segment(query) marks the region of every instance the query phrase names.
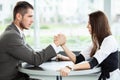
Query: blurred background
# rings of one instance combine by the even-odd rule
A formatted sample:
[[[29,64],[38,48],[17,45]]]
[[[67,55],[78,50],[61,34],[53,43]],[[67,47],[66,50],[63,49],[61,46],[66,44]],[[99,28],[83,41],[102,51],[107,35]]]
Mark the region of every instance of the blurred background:
[[[34,49],[42,49],[46,47],[48,45],[52,43],[53,43],[53,38],[55,34],[61,33],[65,34],[67,37],[67,45],[71,50],[75,51],[79,51],[84,48],[91,43],[90,35],[86,27],[87,26],[88,18],[88,14],[94,11],[100,10],[104,12],[107,16],[109,20],[109,23],[111,27],[112,32],[118,42],[119,45],[120,43],[120,4],[120,0],[25,0],[32,4],[34,7],[34,24],[31,26],[30,30],[25,30],[26,40]],[[0,34],[2,34],[2,33],[7,26],[8,25],[13,21],[13,9],[16,3],[17,2],[21,0],[0,0]],[[120,49],[120,44],[119,47]]]

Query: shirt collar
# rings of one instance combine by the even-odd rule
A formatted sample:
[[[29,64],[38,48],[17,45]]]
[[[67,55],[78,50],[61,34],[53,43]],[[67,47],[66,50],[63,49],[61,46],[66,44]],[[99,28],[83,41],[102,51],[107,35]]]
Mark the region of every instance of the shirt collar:
[[[15,23],[15,25],[17,28],[19,32],[21,37],[23,37],[23,32]]]

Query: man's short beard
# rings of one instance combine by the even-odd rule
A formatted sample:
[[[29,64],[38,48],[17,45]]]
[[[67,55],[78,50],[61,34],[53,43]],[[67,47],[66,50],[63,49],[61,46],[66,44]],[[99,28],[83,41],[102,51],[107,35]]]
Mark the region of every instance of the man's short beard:
[[[23,29],[27,29],[24,25],[22,21],[19,22],[21,28]]]

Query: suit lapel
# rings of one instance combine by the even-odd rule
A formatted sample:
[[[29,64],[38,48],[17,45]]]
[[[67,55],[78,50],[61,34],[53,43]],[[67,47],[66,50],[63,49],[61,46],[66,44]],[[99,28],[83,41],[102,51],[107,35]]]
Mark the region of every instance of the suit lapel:
[[[25,36],[23,34],[23,37],[20,36],[20,32],[19,31],[13,22],[10,26],[8,26],[6,30],[11,30],[12,29],[16,31],[16,33],[18,33],[22,40],[23,44],[27,47],[32,50],[32,48],[27,44],[25,40]]]

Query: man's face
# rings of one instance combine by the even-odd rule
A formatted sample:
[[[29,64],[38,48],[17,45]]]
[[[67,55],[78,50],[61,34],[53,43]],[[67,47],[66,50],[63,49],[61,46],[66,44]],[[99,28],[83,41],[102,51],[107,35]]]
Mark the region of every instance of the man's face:
[[[22,18],[20,22],[19,23],[19,24],[22,30],[23,29],[29,29],[31,25],[33,22],[33,9],[28,9],[26,15],[25,13],[23,17],[22,15]]]

